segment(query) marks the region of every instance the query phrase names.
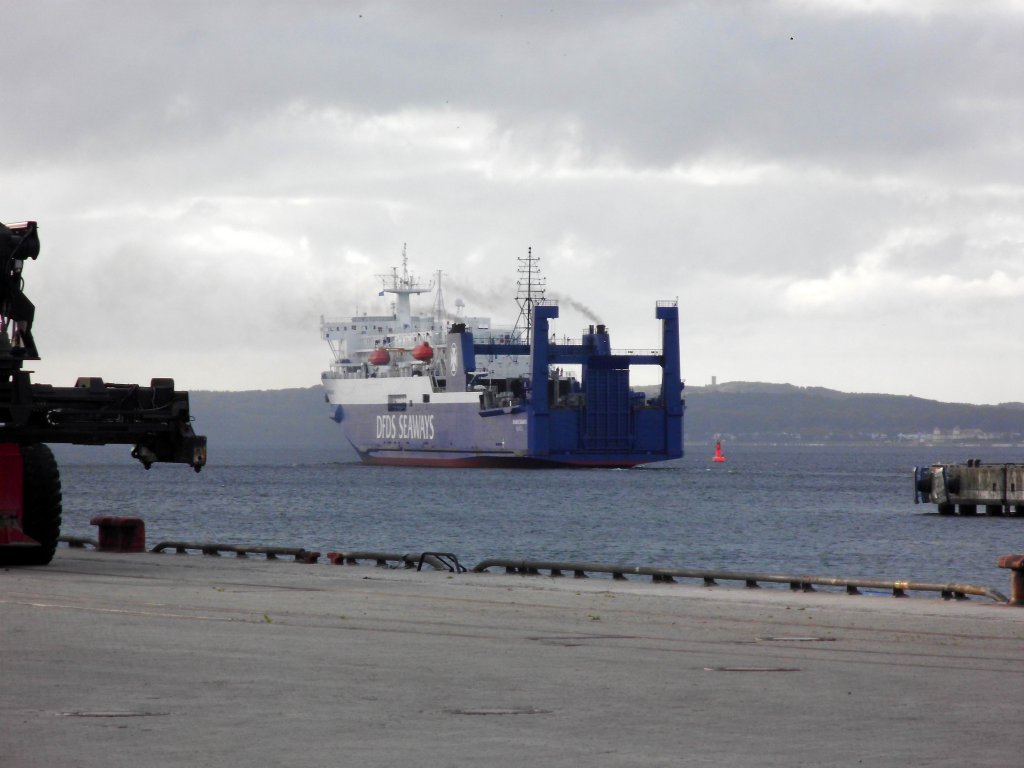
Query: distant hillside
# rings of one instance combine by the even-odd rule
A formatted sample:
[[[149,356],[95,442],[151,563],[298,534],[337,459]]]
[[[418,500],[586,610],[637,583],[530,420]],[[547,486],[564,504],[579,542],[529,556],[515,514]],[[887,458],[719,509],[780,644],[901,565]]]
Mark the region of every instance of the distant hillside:
[[[762,383],[732,382],[710,387],[686,387],[685,394],[687,405],[685,421],[688,439],[705,440],[718,433],[742,440],[889,440],[921,438],[947,440],[1024,440],[1024,403],[1008,403],[995,406],[946,403],[914,397],[879,394],[850,394],[824,388]]]
[[[994,406],[948,403],[907,396],[845,393],[824,388],[762,383],[732,382],[710,387],[686,387],[685,429],[687,442],[704,442],[721,433],[734,440],[808,441],[889,440],[921,438],[934,439],[935,429],[942,440],[1024,440],[1024,403],[1011,403]],[[325,448],[340,445],[339,431],[328,415],[320,386],[314,388],[236,392],[193,391],[190,395],[196,430],[209,436],[212,443],[230,446],[267,446]]]
[[[192,391],[188,394],[195,433],[207,436],[210,466],[235,461],[258,461],[280,453],[280,449],[309,449],[309,452],[337,456],[339,461],[356,460],[356,455],[344,440],[337,426],[330,417],[321,386],[299,389],[261,390],[235,392]],[[52,447],[60,463],[135,463],[130,456],[130,446],[119,445],[97,446],[58,445]]]
[[[195,418],[194,428],[197,433],[207,435],[210,442],[235,447],[255,445],[262,446],[326,448],[338,444],[341,438],[337,426],[329,417],[330,411],[325,402],[322,387],[314,386],[309,388],[234,392],[194,391],[190,393],[190,409]]]
[[[907,396],[844,393],[830,389],[779,384],[732,382],[710,387],[687,387],[685,423],[686,441],[700,442],[712,439],[715,434],[728,435],[732,440],[812,441],[883,440],[911,439],[915,436],[932,439],[937,429],[944,440],[1024,440],[1024,403],[1011,403],[994,406],[948,403]],[[193,391],[190,396],[196,431],[208,435],[212,443],[230,446],[265,446],[327,448],[339,445],[339,430],[329,417],[320,386],[314,388],[236,392]]]
[[[732,382],[710,387],[686,387],[685,440],[690,444],[709,442],[717,433],[734,442],[918,441],[935,442],[1024,442],[1024,403],[1012,403],[994,406],[945,403],[913,397],[876,394],[850,394],[822,388],[805,388],[784,384]],[[345,461],[356,458],[332,420],[319,385],[311,388],[233,392],[191,391],[190,402],[196,431],[209,439],[211,461],[222,461],[228,453],[251,455],[256,451],[297,448],[325,450]],[[131,462],[126,446],[92,447],[55,446],[60,456],[92,461],[102,458]]]

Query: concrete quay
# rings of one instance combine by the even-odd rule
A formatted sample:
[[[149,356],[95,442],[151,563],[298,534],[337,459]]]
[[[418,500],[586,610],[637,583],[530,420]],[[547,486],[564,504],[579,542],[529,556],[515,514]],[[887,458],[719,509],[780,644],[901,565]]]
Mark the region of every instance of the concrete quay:
[[[1024,760],[1024,732],[1018,719],[1024,687],[1024,610],[976,598],[966,601],[685,585],[494,574],[457,574],[173,554],[111,554],[61,548],[50,567],[0,569],[0,767],[71,766],[407,765],[414,766],[1013,766]]]

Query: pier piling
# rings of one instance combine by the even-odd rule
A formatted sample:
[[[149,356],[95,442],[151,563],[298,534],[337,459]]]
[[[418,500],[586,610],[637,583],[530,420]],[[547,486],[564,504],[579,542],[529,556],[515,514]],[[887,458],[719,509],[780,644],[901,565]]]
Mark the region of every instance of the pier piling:
[[[958,511],[961,516],[977,516],[981,505],[987,516],[1020,516],[1024,510],[1024,464],[983,464],[979,459],[972,459],[963,464],[934,464],[930,466],[919,466],[914,468],[914,503],[936,503],[938,514],[948,516]]]
[[[1011,570],[1011,594],[1007,604],[1017,606],[1024,606],[1024,555],[1018,554],[1016,555],[1006,555],[999,558],[997,562],[998,567]]]
[[[102,551],[132,553],[145,551],[145,524],[143,518],[132,516],[97,515],[90,519],[90,524],[98,527],[98,549]]]

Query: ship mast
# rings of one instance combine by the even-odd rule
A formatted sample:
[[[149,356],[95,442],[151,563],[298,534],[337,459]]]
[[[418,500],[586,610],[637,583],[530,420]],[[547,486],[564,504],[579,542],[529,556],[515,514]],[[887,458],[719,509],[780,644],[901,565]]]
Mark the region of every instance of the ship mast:
[[[447,314],[444,303],[444,299],[442,289],[442,270],[437,270],[435,279],[436,291],[433,309],[436,322],[440,324],[444,322]]]
[[[406,244],[403,244],[402,263],[402,275],[398,274],[397,268],[392,268],[391,275],[376,275],[382,282],[382,293],[391,293],[396,295],[396,301],[395,316],[397,321],[401,323],[409,323],[411,318],[410,295],[429,292],[432,288],[420,286],[415,277],[409,274],[407,266]]]
[[[531,336],[534,305],[544,299],[545,283],[545,278],[540,277],[539,258],[532,255],[532,247],[530,247],[526,258],[516,257],[519,264],[517,270],[520,276],[517,282],[517,291],[516,302],[520,309],[520,314],[513,331],[513,337],[520,338],[520,328],[529,344]]]

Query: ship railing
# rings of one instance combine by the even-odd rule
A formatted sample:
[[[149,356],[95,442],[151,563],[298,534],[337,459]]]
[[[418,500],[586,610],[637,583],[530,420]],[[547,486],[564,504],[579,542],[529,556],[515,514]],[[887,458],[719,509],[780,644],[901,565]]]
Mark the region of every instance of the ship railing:
[[[364,374],[361,368],[357,370],[346,370],[333,368],[329,371],[322,372],[322,378],[331,379],[358,379],[365,378]]]
[[[635,356],[654,357],[663,355],[663,350],[659,349],[614,349],[610,351],[612,355],[621,356]]]
[[[668,300],[656,300],[656,307],[674,307],[678,306],[678,299],[672,299]]]
[[[417,364],[399,367],[385,366],[369,366],[369,371],[364,371],[361,367],[355,370],[340,370],[334,369],[322,373],[322,378],[329,379],[355,379],[360,380],[368,378],[378,378],[382,379],[393,378],[407,378],[417,375],[416,371],[424,371],[425,365]]]
[[[619,348],[610,349],[610,355],[623,356],[635,356],[654,357],[663,355],[663,350],[651,348],[646,349],[634,348],[627,349]],[[556,351],[560,348],[564,348],[583,349],[587,348],[584,344],[582,338],[572,338],[565,336],[560,338],[552,337],[549,341],[549,348]]]

